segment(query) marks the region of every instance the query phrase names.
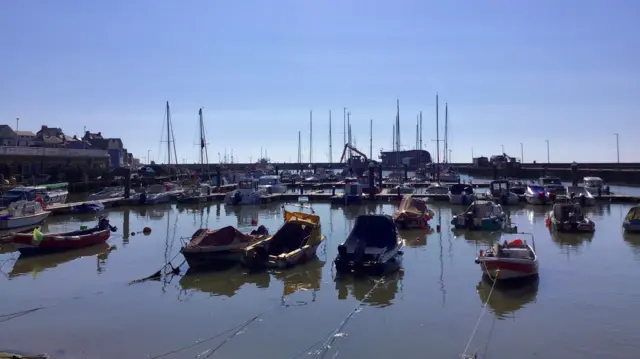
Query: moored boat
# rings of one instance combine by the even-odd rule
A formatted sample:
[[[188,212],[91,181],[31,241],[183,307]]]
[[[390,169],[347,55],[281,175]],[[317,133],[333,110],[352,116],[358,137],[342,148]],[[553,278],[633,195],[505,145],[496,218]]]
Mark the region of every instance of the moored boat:
[[[88,198],[89,201],[93,201],[107,199],[117,198],[124,197],[124,191],[125,193],[124,187],[118,186],[113,187],[108,187],[98,192],[89,195]]]
[[[483,274],[494,280],[510,280],[530,277],[538,275],[538,259],[535,250],[535,242],[532,246],[518,237],[517,239],[509,242],[505,241],[503,244],[495,243],[486,251],[480,250],[479,256],[476,258],[475,263],[480,265]]]
[[[624,220],[623,225],[624,230],[628,232],[640,233],[640,206],[635,206],[630,208]]]
[[[3,230],[32,226],[37,225],[44,221],[49,216],[50,212],[46,211],[44,208],[42,200],[38,196],[38,200],[34,201],[30,201],[22,200],[10,203],[7,209],[0,213],[0,229]]]
[[[555,193],[548,193],[543,186],[531,185],[527,187],[524,195],[527,203],[537,205],[543,205],[548,203],[552,203],[555,199]]]
[[[458,214],[453,216],[451,223],[456,229],[485,230],[493,231],[494,230],[501,230],[505,229],[507,222],[506,216],[501,206],[490,201],[475,200],[464,213]]]
[[[102,216],[94,228],[69,232],[50,234],[43,234],[36,229],[31,233],[18,233],[13,236],[12,242],[18,249],[22,255],[36,255],[60,252],[88,247],[106,242],[109,238],[111,232],[115,232],[117,228],[109,224],[109,220]]]
[[[498,203],[502,205],[513,205],[518,204],[519,200],[518,195],[511,190],[511,183],[507,180],[495,180],[490,183],[489,191],[487,193],[487,198],[492,201]]]
[[[471,203],[475,200],[475,196],[473,187],[467,184],[454,184],[450,186],[448,190],[449,202],[452,204],[460,204],[467,205]]]
[[[555,230],[561,232],[586,232],[590,233],[595,231],[595,223],[589,218],[584,215],[580,206],[574,203],[558,203],[553,206],[553,210],[549,212],[546,221],[547,226],[552,230]]]
[[[211,187],[207,184],[197,184],[188,188],[177,196],[177,201],[180,203],[190,203],[188,204],[197,203],[203,203],[208,201],[209,195],[212,191]]]
[[[242,264],[252,269],[275,268],[284,268],[293,266],[307,261],[315,257],[317,248],[325,239],[321,231],[320,219],[318,215],[301,212],[290,212],[283,208],[285,220],[285,222],[274,235],[260,241],[247,247],[242,260]]]
[[[331,197],[331,204],[342,204],[347,205],[354,204],[358,204],[362,203],[363,197],[363,189],[361,184],[357,182],[348,182],[344,184],[344,193],[340,193],[336,195]]]
[[[268,230],[263,226],[261,226],[250,234],[245,234],[239,231],[234,226],[227,226],[216,230],[199,229],[194,233],[191,239],[181,250],[182,253],[190,268],[195,270],[202,269],[211,269],[220,268],[239,263],[243,255],[246,247],[268,236]]]
[[[264,192],[258,189],[258,179],[250,178],[252,179],[244,179],[239,181],[237,189],[229,192],[225,195],[224,202],[225,204],[240,205],[250,205],[259,204],[262,196]]]
[[[105,207],[105,205],[99,202],[86,202],[81,204],[71,207],[71,212],[76,213],[98,213],[104,211]]]
[[[340,272],[348,272],[379,274],[387,273],[399,269],[402,263],[404,240],[398,233],[397,228],[391,216],[385,215],[362,215],[357,217],[353,228],[344,243],[338,246],[338,255],[335,260],[336,270]]]
[[[433,211],[429,210],[425,201],[415,198],[411,195],[405,195],[402,200],[398,209],[392,216],[392,218],[398,227],[402,229],[418,228],[423,229],[428,229],[429,226],[428,222],[434,215]]]

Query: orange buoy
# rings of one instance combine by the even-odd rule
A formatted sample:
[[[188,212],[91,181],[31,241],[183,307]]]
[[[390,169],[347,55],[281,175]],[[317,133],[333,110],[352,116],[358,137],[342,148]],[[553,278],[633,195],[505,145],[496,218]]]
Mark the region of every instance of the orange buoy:
[[[143,232],[144,235],[149,235],[151,232],[151,228],[149,227],[144,227]]]

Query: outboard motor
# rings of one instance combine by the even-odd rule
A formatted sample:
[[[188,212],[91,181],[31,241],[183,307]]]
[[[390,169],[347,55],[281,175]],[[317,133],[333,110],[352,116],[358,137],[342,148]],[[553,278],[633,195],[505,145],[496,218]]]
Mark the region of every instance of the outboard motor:
[[[555,202],[556,198],[556,193],[554,192],[549,192],[548,196],[550,201]]]
[[[147,197],[147,193],[146,192],[142,192],[140,195],[138,200],[139,204],[145,204],[146,202]]]
[[[260,225],[256,230],[251,231],[250,235],[261,236],[269,235],[268,230],[264,225]]]
[[[472,228],[474,223],[473,219],[473,214],[469,213],[466,213],[465,216],[465,227],[468,228]]]

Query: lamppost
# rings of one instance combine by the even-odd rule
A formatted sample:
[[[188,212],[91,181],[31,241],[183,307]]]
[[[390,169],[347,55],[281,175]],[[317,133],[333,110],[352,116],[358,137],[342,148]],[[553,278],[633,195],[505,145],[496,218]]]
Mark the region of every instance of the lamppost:
[[[521,149],[521,163],[524,163],[523,146],[523,143],[520,143]]]
[[[547,140],[549,139],[545,140],[547,147],[547,162],[550,163],[550,153],[549,144],[549,140]]]
[[[620,163],[620,159],[619,142],[619,134],[617,133],[615,133],[616,139],[617,155],[617,163]]]

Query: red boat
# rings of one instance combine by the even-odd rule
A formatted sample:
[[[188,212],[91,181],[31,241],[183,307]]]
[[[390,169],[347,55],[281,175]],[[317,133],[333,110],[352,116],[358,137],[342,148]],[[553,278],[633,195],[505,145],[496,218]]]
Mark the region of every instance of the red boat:
[[[90,229],[54,234],[40,234],[35,229],[33,233],[16,233],[13,237],[12,241],[14,245],[20,252],[22,256],[48,254],[89,247],[106,242],[109,238],[111,232],[115,232],[117,228],[110,225],[108,219],[101,217],[99,220],[98,225]]]

